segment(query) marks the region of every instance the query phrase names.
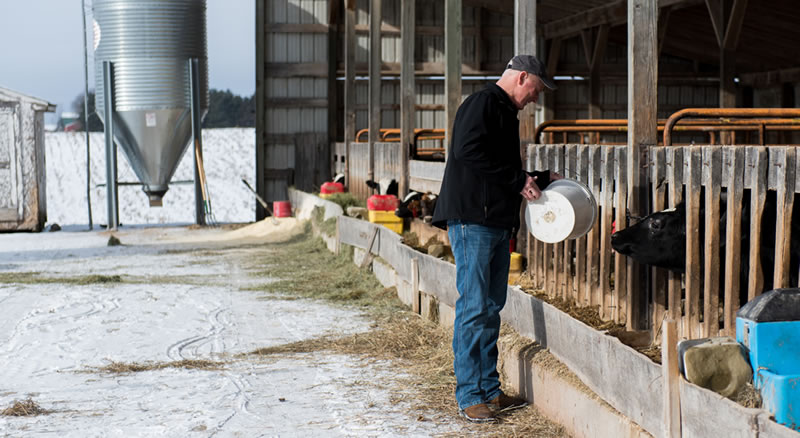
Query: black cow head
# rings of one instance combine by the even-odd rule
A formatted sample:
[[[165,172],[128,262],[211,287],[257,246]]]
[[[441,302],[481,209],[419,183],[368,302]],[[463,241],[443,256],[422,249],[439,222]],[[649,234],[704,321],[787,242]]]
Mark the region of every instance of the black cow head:
[[[614,250],[633,259],[642,264],[665,268],[672,271],[681,273],[685,271],[686,237],[685,225],[686,215],[685,206],[682,202],[674,208],[650,214],[637,223],[611,235],[611,243]]]

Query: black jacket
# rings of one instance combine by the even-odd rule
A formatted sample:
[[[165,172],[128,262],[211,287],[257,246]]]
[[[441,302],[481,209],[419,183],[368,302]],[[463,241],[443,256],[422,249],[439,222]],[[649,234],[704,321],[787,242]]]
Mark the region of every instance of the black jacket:
[[[447,220],[461,220],[489,226],[515,230],[519,228],[519,215],[522,198],[520,193],[525,183],[528,173],[523,170],[520,149],[518,110],[505,91],[493,82],[467,98],[459,108],[455,117],[449,154],[432,224],[445,229]],[[549,172],[537,172],[537,185],[543,189],[549,181]]]

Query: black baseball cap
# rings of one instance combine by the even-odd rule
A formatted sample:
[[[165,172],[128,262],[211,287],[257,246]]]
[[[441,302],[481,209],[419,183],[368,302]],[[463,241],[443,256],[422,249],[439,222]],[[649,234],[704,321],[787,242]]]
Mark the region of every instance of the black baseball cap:
[[[535,56],[529,55],[515,55],[508,63],[506,69],[510,69],[527,72],[535,75],[540,78],[546,87],[551,90],[557,89],[557,85],[555,83],[546,72],[544,64],[539,61]]]

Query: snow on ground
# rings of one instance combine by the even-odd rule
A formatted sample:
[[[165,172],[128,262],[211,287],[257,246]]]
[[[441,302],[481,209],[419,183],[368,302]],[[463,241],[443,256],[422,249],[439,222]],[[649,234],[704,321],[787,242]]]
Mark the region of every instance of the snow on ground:
[[[43,277],[74,277],[97,273],[123,275],[124,282],[86,285],[50,283],[0,283],[0,410],[28,397],[52,413],[33,417],[0,417],[0,436],[75,437],[188,436],[252,437],[422,436],[458,432],[465,425],[450,418],[429,417],[430,421],[419,421],[407,404],[393,402],[400,376],[391,363],[366,364],[353,357],[323,353],[314,353],[274,357],[238,356],[255,349],[316,337],[328,333],[344,334],[367,330],[369,322],[356,312],[305,299],[288,300],[245,289],[269,280],[258,276],[269,270],[257,260],[270,247],[262,245],[233,246],[229,243],[199,243],[207,237],[219,240],[228,230],[161,228],[128,228],[116,233],[124,245],[107,247],[108,232],[93,231],[0,235],[0,273],[36,272]],[[91,371],[112,362],[167,362],[183,359],[201,359],[225,362],[222,370],[170,368],[119,375]]]
[[[203,129],[203,156],[213,213],[218,222],[232,223],[253,221],[255,217],[255,198],[240,181],[244,176],[254,187],[255,171],[255,132],[253,128]],[[86,198],[86,147],[85,132],[56,132],[45,134],[47,211],[49,224],[56,223],[60,225],[88,224],[88,210]],[[149,207],[147,197],[139,185],[118,185],[120,224],[178,224],[195,223],[193,150],[189,148],[180,161],[161,207]],[[94,224],[106,224],[106,187],[97,185],[106,182],[104,133],[90,133],[91,187],[92,217]],[[121,148],[118,148],[118,182],[138,182]]]

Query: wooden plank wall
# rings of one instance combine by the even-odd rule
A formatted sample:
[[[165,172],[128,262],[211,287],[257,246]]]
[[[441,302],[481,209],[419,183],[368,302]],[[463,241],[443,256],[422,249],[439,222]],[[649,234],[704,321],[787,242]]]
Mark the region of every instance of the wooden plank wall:
[[[267,201],[288,199],[286,189],[291,184],[304,191],[319,191],[319,185],[330,178],[331,158],[328,130],[328,94],[329,90],[328,65],[329,13],[327,0],[259,0],[257,4],[257,60],[258,64],[256,90],[257,112],[257,146],[256,150],[257,172],[257,189]]]
[[[651,150],[651,186],[654,210],[675,207],[681,200],[686,202],[687,250],[686,273],[678,274],[652,267],[650,276],[651,292],[649,325],[655,337],[664,318],[669,317],[679,322],[679,336],[690,338],[724,335],[735,336],[735,315],[741,305],[763,292],[764,276],[773,279],[774,287],[798,287],[791,282],[792,273],[798,266],[790,266],[792,209],[799,175],[796,147],[706,146],[657,147]],[[593,229],[585,236],[573,241],[550,245],[532,239],[528,248],[528,270],[536,285],[552,297],[570,300],[581,306],[597,306],[602,319],[626,323],[626,295],[645,291],[625,291],[626,258],[610,249],[610,238],[613,220],[617,230],[624,229],[626,221],[626,177],[624,173],[627,149],[621,146],[569,145],[529,145],[527,167],[539,169],[549,168],[586,184],[593,192],[598,204],[598,219]],[[761,273],[761,247],[776,261],[774,271]],[[774,241],[759,245],[762,228],[776,230]],[[774,192],[776,205],[765,205],[768,190]],[[749,249],[742,245],[742,233],[749,233]],[[747,271],[746,280],[739,278],[742,270]]]

